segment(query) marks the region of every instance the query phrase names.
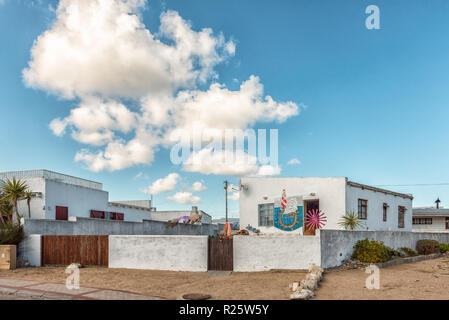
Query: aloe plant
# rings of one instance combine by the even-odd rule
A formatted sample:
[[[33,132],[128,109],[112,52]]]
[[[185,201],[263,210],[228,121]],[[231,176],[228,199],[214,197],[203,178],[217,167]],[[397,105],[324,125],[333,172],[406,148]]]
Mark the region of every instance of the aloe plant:
[[[364,222],[359,219],[358,215],[353,212],[350,212],[345,215],[339,220],[338,225],[342,226],[343,227],[352,231],[358,227],[362,227],[364,224]]]

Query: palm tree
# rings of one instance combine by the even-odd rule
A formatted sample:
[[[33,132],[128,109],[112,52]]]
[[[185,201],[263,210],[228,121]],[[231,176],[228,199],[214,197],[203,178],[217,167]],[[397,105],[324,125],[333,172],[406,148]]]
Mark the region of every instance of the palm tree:
[[[348,214],[343,216],[338,223],[338,224],[346,229],[350,228],[349,229],[352,231],[358,227],[360,227],[364,225],[364,222],[359,219],[358,215],[357,215],[353,212],[349,212]]]
[[[33,194],[31,190],[28,190],[25,192],[24,199],[26,199],[28,208],[29,218],[31,218],[30,205],[30,204],[32,197]]]
[[[16,214],[18,223],[20,221],[20,216],[18,210],[18,201],[25,196],[25,192],[28,188],[26,182],[20,179],[16,180],[13,176],[13,180],[7,179],[2,184],[1,188],[4,195],[4,199],[9,200],[13,204]]]
[[[6,199],[4,199],[0,194],[0,216],[2,224],[6,224],[13,212],[13,207],[10,201]]]

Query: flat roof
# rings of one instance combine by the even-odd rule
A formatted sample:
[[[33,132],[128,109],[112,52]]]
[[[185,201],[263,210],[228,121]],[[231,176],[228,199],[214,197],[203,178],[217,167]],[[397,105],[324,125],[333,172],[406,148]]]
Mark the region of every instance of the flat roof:
[[[413,216],[449,216],[449,209],[445,209],[445,208],[438,209],[430,207],[424,207],[418,208],[420,207],[416,208],[413,208],[412,213],[413,211]]]
[[[17,179],[38,178],[42,178],[50,180],[57,181],[69,184],[85,187],[99,190],[103,190],[103,186],[102,183],[77,177],[72,176],[65,174],[59,173],[44,169],[40,169],[36,170],[28,170],[14,171],[0,172],[0,178],[4,178],[11,179],[15,177]]]
[[[395,192],[390,190],[379,188],[366,185],[350,181],[347,181],[347,184],[350,186],[373,191],[382,193],[389,194],[400,197],[405,198],[409,198],[407,199],[413,200],[413,196],[411,194],[407,194]]]

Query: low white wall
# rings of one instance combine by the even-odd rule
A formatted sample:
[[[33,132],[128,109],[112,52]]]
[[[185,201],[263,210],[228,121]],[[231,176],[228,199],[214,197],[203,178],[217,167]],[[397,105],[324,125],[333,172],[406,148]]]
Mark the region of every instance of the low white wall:
[[[147,236],[143,235],[109,235],[109,268],[116,268],[142,269],[157,270],[186,271],[207,271],[208,259],[207,255],[208,249],[208,236],[163,236],[151,235]]]
[[[246,236],[234,236],[233,240],[234,264],[234,271],[238,272],[265,271],[273,269],[308,269],[311,264],[321,265],[320,239],[319,235],[314,236],[280,235],[272,234],[274,235]]]
[[[41,235],[37,234],[30,234],[32,235],[27,235],[25,239],[19,244],[18,249],[19,258],[23,260],[28,262],[32,266],[41,266]]]

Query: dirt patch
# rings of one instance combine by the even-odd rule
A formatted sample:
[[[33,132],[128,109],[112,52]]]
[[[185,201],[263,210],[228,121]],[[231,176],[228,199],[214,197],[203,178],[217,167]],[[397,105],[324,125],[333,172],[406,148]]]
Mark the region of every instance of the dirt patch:
[[[365,269],[341,270],[337,269],[328,271],[325,275],[316,294],[316,299],[373,299],[377,300],[396,299],[432,299],[449,300],[449,294],[449,258],[446,256],[438,259],[428,260],[412,263],[398,265],[380,269],[380,290],[370,290],[365,287],[365,283],[366,279],[369,275],[365,273]]]
[[[212,299],[239,300],[246,299],[250,300],[271,299],[275,300],[282,299],[289,299],[291,292],[288,285],[292,282],[301,280],[305,277],[306,271],[285,272],[274,272],[232,273],[228,276],[214,276],[207,273],[159,271],[123,269],[112,269],[97,267],[80,268],[80,286],[123,290],[151,296],[157,296],[172,299],[178,299],[184,294],[193,292],[212,295]],[[24,268],[13,270],[0,270],[0,277],[61,283],[65,283],[68,274],[65,273],[65,267],[41,267],[37,268]]]

